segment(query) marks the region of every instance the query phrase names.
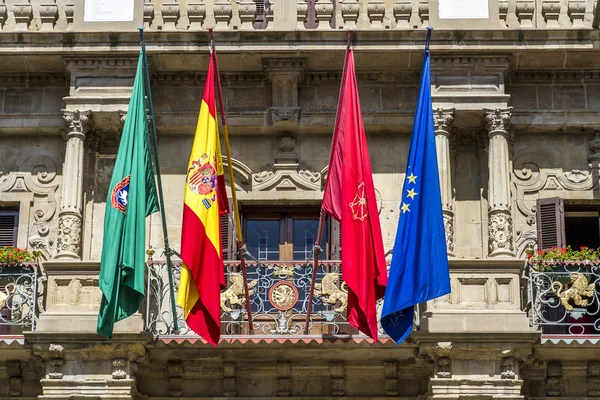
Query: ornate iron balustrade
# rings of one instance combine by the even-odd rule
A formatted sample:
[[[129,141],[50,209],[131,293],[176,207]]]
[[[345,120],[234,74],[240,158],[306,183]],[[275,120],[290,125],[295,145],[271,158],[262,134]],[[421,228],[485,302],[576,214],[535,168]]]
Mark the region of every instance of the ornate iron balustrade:
[[[36,309],[38,296],[38,282],[39,268],[37,264],[33,263],[18,264],[20,265],[8,264],[0,264],[0,335],[14,333],[16,328],[20,332],[23,330],[35,330]]]
[[[571,262],[536,262],[529,262],[526,267],[528,282],[531,324],[534,329],[541,330],[543,334],[583,335],[600,333],[600,300],[599,296],[600,284],[600,261],[587,262],[583,261]]]
[[[295,335],[303,333],[308,301],[313,265],[309,262],[248,262],[247,267],[254,335]],[[360,332],[350,326],[346,319],[347,287],[341,280],[341,261],[324,261],[318,266],[317,281],[310,319],[310,334],[322,336],[343,336],[347,335],[362,336]],[[146,306],[146,330],[152,332],[155,336],[176,335],[196,335],[186,325],[182,309],[177,305],[178,333],[174,333],[168,282],[167,267],[165,261],[149,261],[148,266],[147,297]],[[222,335],[243,335],[250,334],[244,300],[243,282],[239,262],[225,262],[227,289],[221,292],[221,323]],[[177,262],[174,267],[174,279],[175,291],[178,287],[181,266]]]

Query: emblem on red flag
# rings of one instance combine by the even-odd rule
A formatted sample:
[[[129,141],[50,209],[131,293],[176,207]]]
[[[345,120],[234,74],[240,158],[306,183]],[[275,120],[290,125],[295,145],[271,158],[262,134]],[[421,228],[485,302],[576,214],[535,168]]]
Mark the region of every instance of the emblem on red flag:
[[[361,181],[358,186],[355,196],[353,200],[349,205],[352,211],[353,219],[361,221],[365,219],[368,215],[368,209],[364,181]]]

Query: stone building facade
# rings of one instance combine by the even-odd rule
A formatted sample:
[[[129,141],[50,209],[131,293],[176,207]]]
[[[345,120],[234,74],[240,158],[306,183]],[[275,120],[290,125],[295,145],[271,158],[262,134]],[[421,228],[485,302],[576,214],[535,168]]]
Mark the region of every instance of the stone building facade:
[[[94,334],[101,293],[97,287],[106,196],[133,81],[139,48],[139,34],[133,31],[74,29],[83,2],[0,1],[0,218],[12,218],[15,246],[35,249],[38,262],[32,267],[34,284],[27,293],[29,320],[17,327],[18,313],[5,314],[0,339],[0,399],[119,399],[312,398],[519,399],[600,397],[600,349],[595,335],[600,327],[589,315],[583,331],[569,329],[581,321],[572,313],[554,331],[533,318],[541,306],[524,263],[528,249],[537,249],[542,225],[536,200],[561,197],[566,216],[557,224],[566,227],[566,244],[598,236],[600,149],[600,36],[592,28],[593,0],[490,0],[487,19],[440,19],[441,0],[241,0],[149,1],[143,4],[169,239],[175,249],[179,247],[185,170],[194,132],[208,60],[208,27],[214,26],[232,147],[225,167],[233,169],[248,247],[283,280],[302,272],[323,192],[348,29],[354,29],[357,75],[386,251],[392,249],[416,99],[426,26],[432,23],[432,86],[436,141],[453,293],[419,307],[414,334],[400,347],[384,337],[378,345],[343,326],[343,318],[324,303],[320,309],[324,330],[313,329],[305,337],[274,311],[276,326],[260,319],[251,336],[241,314],[228,313],[222,343],[215,349],[193,335],[173,332],[169,306],[153,280],[140,313],[118,324],[112,341]],[[164,282],[162,229],[159,215],[148,218],[149,276]],[[329,220],[326,235],[328,260],[339,259],[339,226]],[[230,260],[236,259],[230,222],[223,220],[225,253]],[[0,268],[0,289],[7,291],[7,276],[21,273]]]

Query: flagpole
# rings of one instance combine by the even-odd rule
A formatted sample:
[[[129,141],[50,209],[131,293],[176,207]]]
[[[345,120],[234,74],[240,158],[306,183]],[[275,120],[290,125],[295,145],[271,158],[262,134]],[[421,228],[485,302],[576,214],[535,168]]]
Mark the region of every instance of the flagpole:
[[[249,327],[249,333],[254,334],[253,324],[250,300],[248,284],[247,271],[245,260],[246,256],[246,249],[243,242],[241,223],[234,180],[234,176],[229,139],[222,91],[220,74],[218,64],[218,60],[214,41],[212,28],[209,28],[210,40],[210,46],[214,56],[214,65],[217,78],[217,87],[221,119],[227,159],[229,164],[228,169],[234,212],[235,224],[235,228],[237,240],[238,254],[242,271],[245,297],[246,309],[248,317]]]
[[[150,83],[149,71],[144,38],[144,27],[139,27],[142,52],[146,91],[148,100],[148,106],[149,112],[151,133],[158,188],[159,207],[162,220],[163,235],[164,241],[165,253],[167,261],[167,266],[169,286],[171,306],[173,318],[173,329],[175,334],[179,333],[177,317],[174,291],[171,256],[173,253],[169,245],[163,195],[162,183],[159,163],[157,138],[153,105]]]
[[[314,290],[316,283],[317,274],[319,262],[319,257],[322,253],[321,240],[324,228],[325,216],[325,211],[321,208],[320,213],[319,225],[316,242],[313,251],[313,268],[306,315],[304,331],[304,335],[309,334],[310,316],[312,309],[312,304],[314,297]],[[347,57],[353,37],[353,31],[349,29],[347,39],[347,44],[342,75],[342,79],[338,98],[338,102],[341,97],[344,83]],[[337,126],[339,114],[336,117],[336,125],[334,128],[334,138],[335,136],[335,130]]]

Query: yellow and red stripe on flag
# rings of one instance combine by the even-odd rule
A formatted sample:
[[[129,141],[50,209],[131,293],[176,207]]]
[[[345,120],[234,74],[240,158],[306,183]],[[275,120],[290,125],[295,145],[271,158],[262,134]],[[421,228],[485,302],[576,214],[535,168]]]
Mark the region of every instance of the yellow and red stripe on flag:
[[[217,345],[220,337],[220,290],[225,287],[225,282],[220,235],[220,216],[229,212],[224,179],[224,172],[216,116],[213,57],[211,53],[209,61],[209,66],[194,140],[188,166],[184,197],[181,246],[181,256],[183,263],[177,297],[177,304],[183,308],[188,327],[213,345]]]

